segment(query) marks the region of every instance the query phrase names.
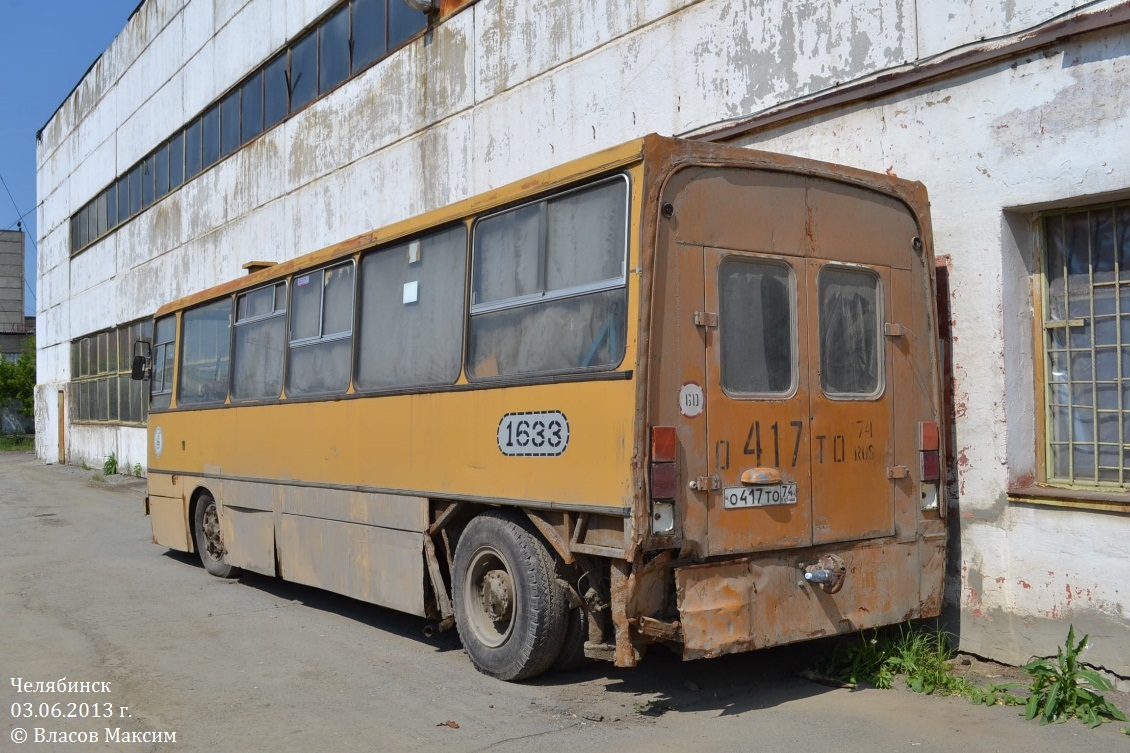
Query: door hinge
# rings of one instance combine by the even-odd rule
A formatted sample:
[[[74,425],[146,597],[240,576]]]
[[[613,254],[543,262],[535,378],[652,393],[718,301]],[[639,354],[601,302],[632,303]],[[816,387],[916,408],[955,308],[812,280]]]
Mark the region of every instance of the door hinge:
[[[905,326],[898,323],[893,323],[887,322],[884,327],[884,334],[888,337],[896,338],[905,336],[907,332],[907,328]]]
[[[888,479],[899,479],[906,478],[909,474],[908,466],[900,465],[888,467],[886,470],[886,475]]]
[[[718,314],[713,312],[701,311],[694,312],[694,323],[696,327],[713,328],[718,328]]]
[[[719,489],[721,485],[719,477],[716,475],[711,476],[700,476],[690,482],[689,487],[695,491],[710,491]]]

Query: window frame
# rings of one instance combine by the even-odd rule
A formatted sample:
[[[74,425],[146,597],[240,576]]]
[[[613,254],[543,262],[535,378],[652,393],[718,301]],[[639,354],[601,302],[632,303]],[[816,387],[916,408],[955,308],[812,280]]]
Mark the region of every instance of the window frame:
[[[474,320],[476,316],[543,304],[560,302],[602,292],[623,290],[626,321],[628,316],[629,294],[628,275],[631,258],[631,240],[633,185],[630,175],[625,171],[619,171],[509,205],[475,217],[468,238],[469,246],[467,296],[467,313],[464,319],[463,371],[469,383],[527,382],[553,375],[595,373],[614,371],[619,367],[627,353],[627,330],[617,333],[624,340],[624,352],[617,363],[510,374],[475,375],[470,360]],[[624,210],[623,251],[620,276],[551,291],[544,291],[481,303],[475,303],[475,279],[478,250],[478,226],[484,221],[533,205],[541,205],[539,216],[538,282],[544,289],[548,242],[548,209],[550,202],[617,182],[624,185]]]
[[[476,217],[469,234],[470,250],[469,282],[467,293],[469,302],[468,325],[472,316],[576,297],[588,294],[626,287],[630,253],[631,199],[631,182],[627,173],[617,173],[610,176],[524,202],[514,204],[493,212]],[[542,205],[543,209],[539,214],[539,233],[538,268],[539,284],[544,287],[544,282],[548,245],[547,209],[550,202],[618,181],[624,182],[625,191],[624,253],[621,262],[621,274],[619,278],[611,278],[549,291],[526,294],[484,303],[475,303],[474,281],[478,251],[477,238],[478,227],[482,222],[529,206]]]
[[[290,277],[269,281],[259,286],[234,293],[233,321],[231,332],[231,339],[229,377],[229,397],[232,404],[258,403],[276,401],[283,394],[289,350],[289,342],[285,343],[280,364],[280,388],[273,396],[257,397],[240,397],[235,394],[238,352],[237,347],[237,329],[241,326],[246,326],[277,318],[282,318],[284,341],[289,335],[289,326],[290,300],[289,295]],[[239,313],[239,304],[241,299],[269,288],[274,292],[272,312],[268,313],[240,318]],[[273,308],[278,306],[278,288],[281,284],[283,309]]]
[[[817,272],[814,295],[816,299],[816,354],[820,393],[826,399],[839,402],[874,402],[882,399],[886,393],[887,379],[887,345],[884,330],[886,303],[886,292],[882,275],[869,266],[842,262],[829,262],[822,265]],[[875,311],[878,376],[876,389],[870,393],[848,393],[830,392],[825,388],[823,372],[823,322],[821,299],[821,279],[828,269],[869,276],[876,281],[876,304]]]
[[[1119,245],[1119,212],[1130,218],[1130,199],[1122,199],[1094,204],[1073,204],[1036,213],[1034,217],[1036,288],[1033,292],[1033,313],[1032,328],[1036,403],[1036,462],[1039,487],[1010,491],[1010,499],[1037,503],[1120,511],[1130,510],[1130,499],[1125,496],[1130,490],[1130,431],[1126,429],[1130,414],[1130,401],[1123,394],[1130,386],[1130,375],[1123,362],[1128,343],[1122,343],[1122,320],[1130,321],[1130,307],[1122,308],[1122,292],[1130,293],[1130,278],[1118,256],[1130,254],[1130,249]],[[1050,264],[1053,256],[1049,234],[1049,220],[1086,213],[1087,288],[1084,294],[1089,302],[1089,313],[1078,317],[1072,315],[1068,260],[1064,254],[1061,284],[1065,290],[1063,319],[1052,319]],[[1096,360],[1100,348],[1114,350],[1118,375],[1112,383],[1120,397],[1120,408],[1113,412],[1118,418],[1121,449],[1119,470],[1120,480],[1101,480],[1099,446],[1112,444],[1102,441],[1098,421],[1100,414],[1112,412],[1098,406],[1097,385],[1107,382],[1098,378]],[[1112,241],[1113,281],[1099,284],[1113,289],[1114,314],[1095,314],[1096,296],[1094,234],[1091,215],[1105,210],[1113,214]],[[1066,439],[1056,441],[1053,407],[1066,408],[1069,427],[1074,425],[1074,408],[1079,407],[1090,410],[1093,438],[1084,445],[1094,448],[1092,478],[1079,478],[1074,475],[1073,449],[1082,443],[1073,441],[1074,431],[1070,430]],[[1076,353],[1087,354],[1091,361],[1091,405],[1077,405],[1073,392],[1071,356]],[[1114,345],[1096,343],[1095,322],[1097,317],[1112,319],[1116,334]],[[1068,455],[1068,477],[1055,475],[1054,445],[1062,445]],[[1052,352],[1062,352],[1068,369],[1065,381],[1053,381]],[[1071,332],[1076,326],[1086,326],[1090,336],[1086,348],[1072,347]],[[1056,403],[1052,397],[1057,385],[1066,388],[1069,398],[1066,404]],[[1065,331],[1063,349],[1049,346],[1055,329]],[[1122,230],[1129,242],[1130,230]]]
[[[718,368],[719,384],[727,397],[732,399],[758,401],[787,401],[796,395],[800,385],[800,367],[798,277],[796,268],[787,260],[774,257],[740,252],[725,255],[717,264],[719,309],[718,314]],[[792,348],[792,356],[790,360],[791,378],[791,386],[787,391],[777,392],[745,392],[733,390],[726,386],[724,365],[727,351],[721,330],[725,324],[722,309],[723,291],[721,274],[726,263],[769,266],[787,270],[789,287],[790,325],[790,336]]]

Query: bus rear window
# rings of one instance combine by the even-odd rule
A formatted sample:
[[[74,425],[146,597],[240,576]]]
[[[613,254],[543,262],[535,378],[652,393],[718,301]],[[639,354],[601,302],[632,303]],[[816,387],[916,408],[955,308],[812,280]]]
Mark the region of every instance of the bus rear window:
[[[792,394],[796,384],[796,358],[794,354],[796,324],[794,288],[791,269],[785,264],[729,258],[722,262],[719,268],[719,289],[720,307],[719,326],[722,387],[729,393],[774,396]]]
[[[626,321],[627,180],[621,176],[608,181],[520,207],[483,219],[475,228],[468,372],[474,378],[536,374],[615,366],[623,358]]]
[[[820,371],[822,391],[830,397],[859,398],[877,396],[882,390],[882,340],[880,336],[880,280],[872,271],[859,269],[826,267],[820,271],[818,282],[820,333]]]
[[[228,396],[231,313],[231,300],[226,298],[185,312],[182,321],[182,346],[177,399],[178,405],[202,405],[223,403]]]

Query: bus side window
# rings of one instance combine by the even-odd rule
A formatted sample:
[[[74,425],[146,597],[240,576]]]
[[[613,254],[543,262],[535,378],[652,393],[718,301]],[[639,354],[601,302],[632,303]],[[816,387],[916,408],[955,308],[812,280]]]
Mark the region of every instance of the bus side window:
[[[169,407],[171,400],[175,329],[175,316],[169,315],[157,321],[152,357],[152,371],[150,379],[150,402],[151,408],[161,409]]]
[[[282,386],[283,358],[285,337],[286,283],[280,282],[237,296],[233,365],[232,398],[238,400],[279,398]]]
[[[420,386],[453,384],[459,376],[462,345],[465,278],[466,228],[459,226],[406,243],[368,253],[362,258],[360,269],[359,339],[355,383],[358,389],[373,390]]]
[[[228,394],[232,303],[228,297],[187,311],[183,315],[177,405],[221,404],[225,402]]]
[[[291,319],[289,339],[289,358],[286,380],[286,391],[289,396],[296,396],[344,392],[349,385],[351,361],[354,288],[354,263],[351,261],[294,278],[291,293]]]
[[[469,375],[476,378],[546,373],[615,366],[623,359],[626,322],[627,181],[619,177],[485,218],[476,225],[472,276],[473,282],[468,363]]]

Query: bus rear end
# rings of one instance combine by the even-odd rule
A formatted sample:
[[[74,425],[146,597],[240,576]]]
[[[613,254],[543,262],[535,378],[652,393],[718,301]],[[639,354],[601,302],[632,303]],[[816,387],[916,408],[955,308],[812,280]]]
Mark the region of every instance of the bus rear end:
[[[635,512],[642,553],[627,602],[636,640],[674,643],[688,660],[759,648],[938,615],[942,599],[945,553],[944,493],[941,487],[940,402],[932,255],[925,190],[918,184],[802,160],[750,153],[739,162],[730,149],[698,146],[693,154],[670,156],[671,170],[654,177],[654,249],[647,370],[645,437],[647,497]]]

